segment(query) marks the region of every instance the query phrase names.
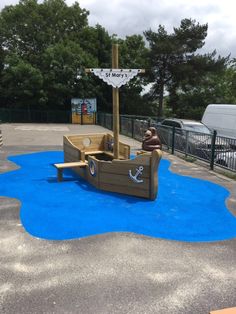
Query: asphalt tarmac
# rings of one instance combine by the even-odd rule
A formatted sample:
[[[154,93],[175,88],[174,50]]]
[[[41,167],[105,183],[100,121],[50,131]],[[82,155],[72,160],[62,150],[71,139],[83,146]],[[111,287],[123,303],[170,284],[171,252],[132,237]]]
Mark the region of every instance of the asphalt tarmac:
[[[236,239],[232,240],[207,243],[195,243],[163,240],[130,233],[109,233],[76,240],[64,241],[50,241],[34,238],[25,231],[19,219],[20,204],[19,200],[0,197],[0,314],[26,313],[72,313],[111,314],[115,313],[204,314],[217,309],[236,306]],[[18,168],[15,164],[6,160],[7,156],[30,152],[62,149],[62,138],[63,134],[103,133],[108,131],[100,126],[87,126],[56,124],[2,124],[3,146],[0,150],[0,173]],[[222,185],[230,190],[231,196],[227,201],[228,209],[236,216],[236,181],[214,173],[201,166],[186,162],[175,156],[164,154],[164,157],[172,161],[172,171],[208,180]],[[133,151],[140,149],[140,143],[122,136],[122,140],[131,145]]]

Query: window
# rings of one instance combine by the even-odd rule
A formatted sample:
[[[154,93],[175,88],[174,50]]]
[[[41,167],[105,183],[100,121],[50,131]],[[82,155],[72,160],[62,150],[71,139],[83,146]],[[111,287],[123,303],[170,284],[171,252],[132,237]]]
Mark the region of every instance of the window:
[[[166,120],[165,122],[165,119],[162,123],[162,125],[168,126],[172,127],[181,128],[181,124],[176,121]]]

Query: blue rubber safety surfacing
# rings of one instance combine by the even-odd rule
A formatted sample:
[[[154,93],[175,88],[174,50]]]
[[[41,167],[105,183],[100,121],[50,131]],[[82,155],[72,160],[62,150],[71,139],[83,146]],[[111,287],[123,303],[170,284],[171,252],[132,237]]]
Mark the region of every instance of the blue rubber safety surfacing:
[[[229,196],[229,192],[221,186],[202,180],[175,174],[168,170],[170,162],[166,160],[161,161],[159,169],[159,187],[158,198],[154,201],[97,190],[84,180],[77,177],[73,177],[73,173],[65,170],[64,181],[58,184],[56,176],[56,169],[51,165],[54,163],[63,162],[63,152],[44,152],[10,157],[8,158],[22,168],[0,175],[0,195],[19,199],[22,204],[20,216],[23,225],[30,234],[37,237],[56,240],[67,239],[72,239],[110,232],[132,232],[153,237],[176,240],[189,241],[212,241],[230,239],[236,237],[236,219],[228,210],[225,205],[225,200]]]

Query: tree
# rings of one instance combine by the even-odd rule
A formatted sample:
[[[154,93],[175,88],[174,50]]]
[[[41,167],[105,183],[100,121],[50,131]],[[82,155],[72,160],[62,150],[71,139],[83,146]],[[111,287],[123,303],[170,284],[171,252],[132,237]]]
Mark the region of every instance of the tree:
[[[2,77],[3,85],[12,77],[13,83],[9,82],[10,86],[14,86],[14,73],[18,75],[16,81],[22,74],[23,82],[27,79],[27,68],[29,77],[33,76],[28,82],[28,86],[25,90],[18,88],[15,92],[9,87],[9,95],[17,93],[17,96],[13,102],[25,103],[25,91],[30,89],[30,83],[33,91],[35,87],[33,78],[40,74],[41,75],[40,82],[41,93],[34,93],[34,100],[31,98],[34,105],[43,103],[48,105],[65,103],[65,98],[70,97],[77,81],[77,73],[81,66],[85,66],[84,62],[91,59],[91,55],[82,50],[79,44],[80,36],[87,24],[88,11],[80,8],[78,2],[68,7],[64,0],[46,0],[40,4],[35,0],[21,0],[18,5],[5,7],[1,12],[0,17],[0,25],[1,51],[4,51],[4,58],[3,62],[8,66]],[[19,61],[13,65],[13,57]]]
[[[33,64],[40,65],[41,59],[41,55],[49,45],[53,45],[64,39],[79,40],[81,32],[88,22],[87,21],[88,11],[80,8],[78,3],[76,3],[70,7],[66,5],[65,1],[61,0],[46,0],[42,3],[38,5],[37,0],[21,0],[18,5],[5,7],[1,12],[0,19],[0,35],[5,50],[12,53],[13,52],[17,54],[24,59]]]
[[[223,84],[225,93],[227,97],[227,102],[225,103],[232,103],[236,104],[236,58],[235,58],[231,60],[230,59],[229,64],[225,72],[224,79],[225,80],[221,83]]]
[[[98,24],[94,27],[86,27],[81,34],[81,39],[80,43],[82,48],[88,53],[89,53],[94,57],[95,63],[88,62],[84,67],[90,67],[95,66],[101,68],[111,68],[111,56],[112,38],[105,29],[100,25]],[[97,102],[98,110],[103,111],[110,112],[112,109],[111,103],[112,101],[112,97],[111,88],[105,83],[95,76],[90,74],[89,76],[85,77],[83,81],[84,85],[84,97],[97,97]]]
[[[41,72],[25,61],[21,59],[16,55],[11,55],[6,58],[5,63],[5,68],[2,73],[2,95],[5,104],[21,106],[27,106],[28,110],[29,118],[30,116],[30,108],[32,104],[36,105],[43,101],[44,94],[42,88],[43,82],[43,78]]]
[[[142,114],[147,115],[150,113],[149,106],[147,102],[144,104],[142,94],[141,96],[144,86],[147,84],[145,74],[139,74],[128,83],[120,89],[120,105],[121,113],[126,114]],[[147,65],[147,57],[146,59],[148,49],[145,46],[144,38],[140,35],[131,35],[133,36],[128,36],[124,39],[120,39],[117,41],[119,45],[119,68],[128,68],[133,69],[141,68],[146,69]]]
[[[83,51],[79,44],[68,40],[69,41],[60,42],[47,48],[42,57],[42,69],[44,80],[44,89],[49,101],[50,107],[56,106],[59,107],[64,108],[66,104],[66,101],[77,95],[85,98],[84,84],[83,84],[85,77],[82,72],[82,69],[85,64],[95,65],[95,61],[93,57]]]
[[[94,28],[89,26],[87,21],[88,11],[81,9],[78,3],[69,6],[62,0],[46,0],[42,3],[39,3],[35,0],[21,0],[18,5],[5,7],[0,14],[0,26],[1,50],[5,53],[3,63],[6,56],[14,54],[25,63],[30,65],[39,71],[43,76],[43,98],[46,102],[48,106],[65,106],[69,105],[70,97],[89,97],[89,95],[95,96],[97,91],[99,92],[101,88],[96,87],[94,81],[90,78],[86,77],[82,69],[86,67],[97,67],[100,65],[107,65],[110,60],[110,46],[109,49],[109,61],[108,56],[107,47],[111,45],[110,37],[103,27],[98,25]],[[21,98],[25,99],[23,93]]]
[[[226,66],[228,62],[228,57],[224,58],[218,56],[217,59],[215,50],[213,53],[201,55],[194,55],[186,64],[182,69],[176,68],[173,74],[173,79],[168,89],[169,94],[167,104],[172,110],[172,115],[190,118],[200,119],[206,105],[210,103],[218,103],[225,95],[223,90],[220,85],[224,86],[223,82],[225,75]]]
[[[133,114],[150,114],[157,113],[156,107],[158,98],[158,115],[162,117],[163,109],[163,102],[167,104],[175,115],[182,114],[191,109],[192,104],[195,104],[194,110],[198,111],[199,104],[196,100],[205,97],[205,102],[212,94],[212,99],[225,99],[233,101],[236,97],[235,93],[236,87],[235,60],[226,68],[227,58],[216,58],[216,53],[203,55],[197,54],[197,50],[203,46],[207,31],[207,24],[201,25],[190,19],[183,19],[178,28],[174,28],[172,33],[168,34],[163,25],[159,27],[157,32],[149,30],[144,33],[150,48],[145,48],[145,42],[142,36],[138,35],[128,36],[124,39],[120,39],[115,35],[110,36],[104,28],[98,24],[94,27],[88,26],[88,16],[89,12],[81,8],[77,2],[68,7],[65,0],[45,0],[39,3],[35,0],[20,0],[19,4],[12,6],[6,6],[0,13],[0,103],[15,106],[22,106],[27,105],[28,110],[32,105],[36,107],[69,109],[71,97],[97,97],[99,110],[111,111],[111,88],[96,77],[84,74],[84,68],[90,67],[111,68],[111,50],[112,42],[117,42],[120,46],[120,67],[127,68],[146,68],[146,74],[138,76],[120,89],[121,112]],[[150,93],[143,96],[143,89],[148,82],[154,83]],[[223,90],[224,96],[220,97],[220,90]]]
[[[174,80],[176,72],[181,69],[182,75],[185,73],[184,69],[188,64],[189,60],[191,60],[195,51],[204,45],[204,40],[207,34],[207,24],[201,25],[195,21],[190,19],[185,19],[181,21],[179,28],[174,28],[174,32],[172,34],[168,34],[164,27],[160,25],[157,32],[153,32],[151,29],[143,33],[144,34],[149,44],[150,49],[149,54],[150,74],[149,72],[150,81],[154,82],[152,90],[153,96],[158,97],[159,101],[158,116],[161,117],[163,113],[163,108],[164,92],[170,88],[174,88],[175,84]]]

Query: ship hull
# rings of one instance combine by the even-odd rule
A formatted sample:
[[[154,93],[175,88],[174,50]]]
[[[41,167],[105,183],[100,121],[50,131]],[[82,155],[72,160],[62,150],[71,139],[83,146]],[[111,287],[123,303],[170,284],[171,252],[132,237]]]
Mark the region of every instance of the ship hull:
[[[106,148],[106,140],[112,136],[102,134],[99,140],[97,135],[84,135],[84,138],[89,138],[91,144],[87,147],[83,147],[81,144],[83,140],[83,136],[64,136],[64,158],[65,162],[75,162],[81,160],[85,162],[86,166],[82,168],[74,166],[73,171],[77,173],[95,187],[102,190],[140,197],[153,200],[157,197],[158,185],[158,180],[157,171],[162,154],[160,150],[155,150],[152,152],[144,152],[131,159],[129,157],[130,147],[120,142],[120,157],[123,159],[113,159],[112,152]],[[97,140],[97,146],[94,144]]]

